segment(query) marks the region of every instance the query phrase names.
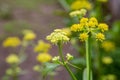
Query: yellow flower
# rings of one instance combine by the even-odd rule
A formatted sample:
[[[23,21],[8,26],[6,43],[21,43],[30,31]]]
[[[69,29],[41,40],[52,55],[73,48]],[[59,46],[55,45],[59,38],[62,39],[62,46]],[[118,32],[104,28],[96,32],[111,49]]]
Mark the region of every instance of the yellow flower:
[[[23,33],[24,34],[24,38],[22,39],[27,40],[32,40],[36,38],[36,34],[30,30],[24,30]]]
[[[100,23],[98,26],[98,27],[102,32],[107,31],[108,31],[108,25],[104,23]]]
[[[84,18],[84,16],[80,21],[80,23],[87,23],[88,22],[88,18]]]
[[[89,27],[96,27],[98,24],[98,22],[96,18],[92,17],[93,18],[90,18],[88,23]]]
[[[37,52],[48,52],[49,48],[50,50],[51,45],[47,43],[46,43],[42,40],[38,41],[38,44],[35,46],[34,51]]]
[[[7,39],[3,41],[3,46],[6,47],[15,47],[19,46],[21,42],[19,38],[17,37],[8,37]]]
[[[37,61],[43,63],[50,61],[52,58],[53,57],[49,54],[47,53],[40,53],[37,57]]]
[[[115,44],[113,42],[109,41],[104,41],[102,44],[102,46],[104,50],[109,52],[110,51],[116,50],[115,49]]]
[[[87,40],[89,36],[87,33],[81,33],[79,37],[80,40],[83,41]]]
[[[6,59],[6,62],[10,64],[19,63],[20,61],[18,56],[14,54],[10,54]]]
[[[63,28],[62,31],[66,33],[67,36],[70,36],[71,35],[71,31],[70,28]]]
[[[92,7],[91,3],[89,1],[85,0],[77,0],[71,4],[71,9],[74,10],[78,10],[84,8],[88,10],[90,10]]]
[[[55,29],[53,33],[52,33],[45,38],[50,41],[51,41],[51,42],[56,44],[60,42],[68,42],[69,41],[69,37],[68,39],[67,34],[60,29]]]
[[[103,57],[102,60],[103,63],[106,64],[110,64],[114,61],[113,60],[111,57],[107,56],[108,57]]]
[[[105,3],[106,2],[108,2],[108,0],[97,0],[97,1]]]
[[[83,25],[81,24],[73,24],[71,27],[71,31],[77,32],[78,31],[82,31],[83,29]]]
[[[101,41],[101,42],[106,39],[105,38],[104,34],[100,33],[99,33],[97,34],[96,35],[96,39],[97,41]]]
[[[80,9],[82,10],[77,10],[70,12],[69,16],[70,15],[72,17],[78,16],[82,16],[86,15],[87,12],[86,9]]]

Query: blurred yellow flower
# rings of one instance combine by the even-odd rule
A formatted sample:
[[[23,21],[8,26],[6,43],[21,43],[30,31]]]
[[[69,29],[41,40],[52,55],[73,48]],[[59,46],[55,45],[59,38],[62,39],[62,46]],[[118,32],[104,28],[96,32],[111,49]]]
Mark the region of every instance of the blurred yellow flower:
[[[97,41],[101,41],[101,43],[104,39],[105,41],[105,35],[103,33],[100,33],[96,34],[96,39]]]
[[[85,17],[81,18],[80,23],[87,23],[88,22],[88,18],[83,18]]]
[[[24,37],[23,39],[26,40],[32,40],[36,38],[36,35],[33,31],[29,30],[25,30],[23,31]]]
[[[82,9],[80,10],[76,10],[69,13],[71,14],[68,14],[72,17],[79,16],[85,16],[87,12],[87,10],[86,9]]]
[[[88,0],[77,0],[71,4],[71,8],[72,10],[76,10],[84,8],[88,10],[92,9],[92,5],[91,4]]]
[[[89,36],[87,33],[81,33],[79,37],[80,40],[83,41],[87,40]]]
[[[19,57],[15,54],[11,54],[6,58],[6,62],[10,64],[19,63],[20,62]]]
[[[37,57],[37,61],[42,63],[49,62],[52,58],[52,56],[50,54],[46,53],[40,53]]]
[[[112,74],[110,74],[102,76],[102,80],[116,80],[116,75]]]
[[[115,49],[115,44],[113,42],[109,41],[105,41],[102,43],[102,47],[105,51],[109,52],[110,51],[114,51]]]
[[[35,65],[33,68],[34,71],[40,71],[40,66],[39,65]]]
[[[108,57],[103,57],[102,60],[103,63],[106,64],[110,64],[114,61],[113,60],[111,57],[107,56]]]
[[[50,41],[51,41],[51,42],[56,44],[60,42],[68,42],[69,40],[68,35],[67,37],[67,33],[66,33],[60,29],[55,29],[54,32],[53,32],[45,38]]]
[[[108,0],[97,0],[97,1],[105,3],[106,2],[108,2]]]
[[[15,47],[19,46],[21,42],[19,38],[17,37],[9,37],[3,41],[3,46],[6,47]]]
[[[63,28],[62,31],[66,33],[67,36],[70,36],[71,35],[71,31],[70,28]]]
[[[98,26],[98,27],[102,32],[107,31],[108,31],[108,25],[104,23],[100,23]]]
[[[38,44],[34,47],[34,51],[37,52],[48,52],[49,48],[50,50],[51,45],[48,43],[46,43],[42,40],[38,41]]]

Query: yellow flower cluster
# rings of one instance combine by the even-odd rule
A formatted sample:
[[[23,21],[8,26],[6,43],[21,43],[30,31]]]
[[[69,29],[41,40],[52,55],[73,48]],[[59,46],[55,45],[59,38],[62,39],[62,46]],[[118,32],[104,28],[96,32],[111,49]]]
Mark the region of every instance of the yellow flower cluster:
[[[82,31],[83,29],[83,25],[81,24],[73,24],[71,28],[71,31],[77,32],[78,31]]]
[[[50,50],[51,45],[48,43],[46,43],[42,40],[38,41],[38,44],[35,46],[34,51],[37,52],[48,52],[49,48]]]
[[[69,41],[69,38],[68,38],[66,33],[60,29],[55,29],[53,33],[52,33],[45,38],[50,41],[51,41],[51,42],[56,44],[60,42],[65,42]]]
[[[81,40],[82,41],[88,40],[86,39],[90,36],[88,35],[89,33],[95,35],[95,37],[97,41],[101,41],[101,43],[104,39],[105,41],[105,35],[102,33],[108,30],[108,25],[104,23],[98,23],[97,19],[94,17],[89,18],[91,19],[85,18],[84,17],[82,18],[81,19],[79,24],[73,24],[71,27],[71,31],[76,32],[82,32],[79,37]]]
[[[71,14],[68,14],[72,17],[79,16],[85,16],[87,12],[87,10],[86,9],[82,9],[80,10],[76,10],[69,13]]]
[[[107,31],[108,31],[108,25],[104,23],[102,23],[98,25],[98,27],[102,32]]]
[[[79,38],[82,42],[83,41],[87,40],[89,35],[86,33],[81,33],[83,34],[80,34]]]
[[[87,0],[77,0],[71,4],[71,9],[74,10],[78,10],[84,8],[88,10],[90,10],[92,7],[91,3]]]
[[[43,63],[50,61],[52,58],[53,57],[49,54],[47,53],[40,53],[37,57],[37,61]]]
[[[14,54],[9,55],[6,59],[6,62],[10,64],[19,63],[20,61],[18,56]]]
[[[19,46],[21,42],[19,38],[17,37],[9,37],[3,41],[3,46],[6,47],[15,47]]]
[[[100,33],[96,34],[96,39],[97,41],[101,41],[105,40],[105,37],[103,33]]]
[[[115,49],[115,44],[113,42],[109,41],[105,41],[102,43],[102,47],[105,51],[109,52],[110,51],[114,51]]]
[[[22,39],[27,40],[32,40],[36,38],[36,34],[30,30],[24,30],[23,33],[24,34],[24,38]]]

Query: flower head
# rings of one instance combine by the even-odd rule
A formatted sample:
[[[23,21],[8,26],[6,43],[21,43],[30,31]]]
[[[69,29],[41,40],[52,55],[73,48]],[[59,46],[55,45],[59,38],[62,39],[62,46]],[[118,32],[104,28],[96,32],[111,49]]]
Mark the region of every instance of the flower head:
[[[104,39],[105,41],[105,35],[103,33],[100,33],[96,34],[96,39],[97,41],[101,41],[101,43]]]
[[[76,10],[69,13],[71,14],[68,14],[72,17],[79,16],[85,16],[87,12],[86,9],[82,9],[80,10]]]
[[[13,54],[9,55],[6,59],[6,62],[10,64],[14,64],[15,62],[15,64],[20,62],[19,57],[17,55]]]
[[[59,63],[60,59],[60,57],[58,56],[54,56],[56,57],[53,57],[52,61],[58,63]]]
[[[36,34],[30,30],[26,30],[22,33],[24,34],[24,38],[22,39],[27,40],[32,40],[36,38]]]
[[[84,8],[88,10],[90,10],[92,7],[91,3],[89,1],[85,0],[77,0],[71,4],[71,9],[74,10],[78,10]]]
[[[47,40],[51,41],[51,42],[56,44],[60,42],[65,42],[69,41],[69,37],[68,39],[67,34],[60,29],[56,29],[55,31],[54,29],[54,32],[47,36]]]
[[[52,58],[53,57],[49,54],[47,53],[40,53],[37,57],[37,61],[43,63],[50,61]]]
[[[93,18],[90,18],[88,23],[89,27],[96,27],[98,24],[98,22],[96,18],[92,17]]]
[[[102,32],[107,31],[108,31],[108,25],[104,23],[100,23],[98,26],[98,27]]]
[[[79,37],[80,40],[83,41],[87,40],[89,36],[87,33],[81,33]]]
[[[48,43],[46,43],[42,40],[38,41],[38,44],[34,47],[34,51],[37,52],[48,52],[49,48],[50,50],[51,45]]]
[[[19,46],[21,42],[19,38],[17,37],[8,37],[5,41],[4,39],[3,46],[6,47],[15,47]]]
[[[78,32],[78,31],[82,31],[83,29],[83,25],[81,24],[73,24],[71,27],[71,31]]]
[[[74,57],[70,54],[68,52],[66,56],[67,60],[72,60],[73,58]]]

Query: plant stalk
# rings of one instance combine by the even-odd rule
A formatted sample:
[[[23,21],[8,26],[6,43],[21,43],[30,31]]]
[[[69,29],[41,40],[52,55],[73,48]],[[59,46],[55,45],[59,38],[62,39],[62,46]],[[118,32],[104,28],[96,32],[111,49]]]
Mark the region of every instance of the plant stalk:
[[[58,44],[59,50],[59,54],[62,60],[62,62],[64,66],[72,78],[73,80],[77,80],[77,79],[68,66],[65,62],[62,50],[62,44],[60,43]]]
[[[87,73],[87,80],[91,80],[92,79],[91,76],[92,76],[91,71],[92,71],[91,68],[91,60],[90,47],[90,38],[88,38],[85,43],[86,45],[86,61]]]

